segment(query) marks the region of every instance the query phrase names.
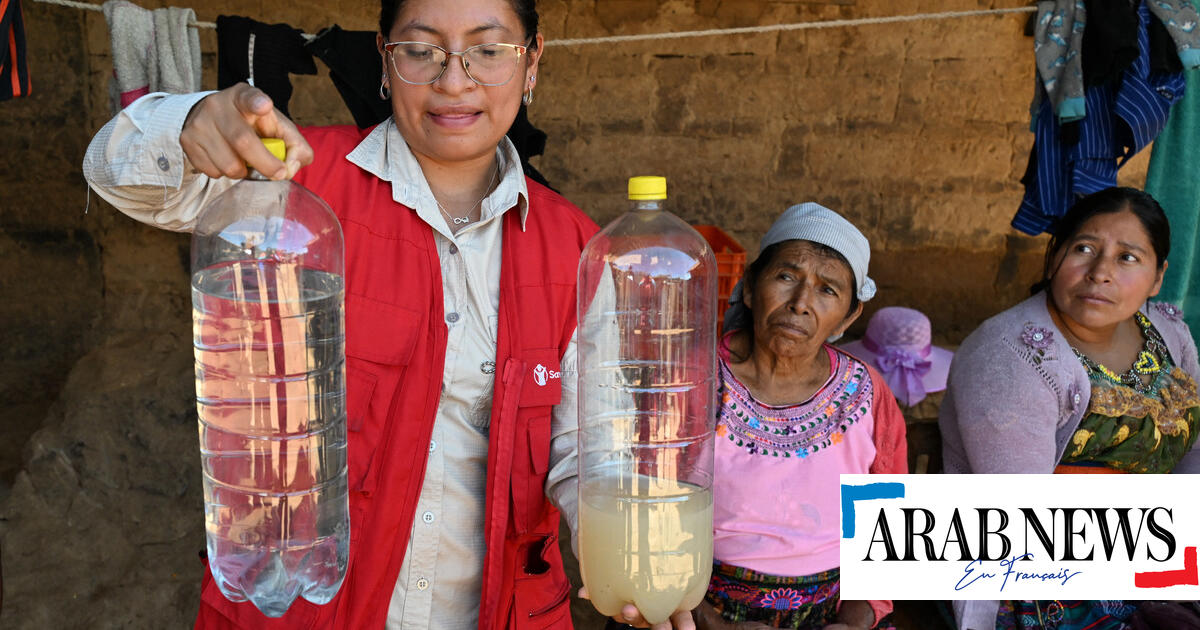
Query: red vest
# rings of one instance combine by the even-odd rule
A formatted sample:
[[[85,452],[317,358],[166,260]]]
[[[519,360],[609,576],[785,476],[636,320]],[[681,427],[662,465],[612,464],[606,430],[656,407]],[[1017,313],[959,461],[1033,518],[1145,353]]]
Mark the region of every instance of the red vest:
[[[196,628],[342,628],[358,630],[384,627],[389,602],[403,561],[426,466],[430,438],[439,399],[447,339],[440,268],[433,232],[413,211],[392,201],[392,186],[347,161],[345,157],[366,135],[350,126],[304,130],[317,158],[295,178],[327,201],[342,222],[346,255],[346,336],[351,540],[348,571],[336,599],[321,607],[299,598],[281,619],[268,619],[249,603],[232,603],[223,597],[206,569]],[[479,629],[570,628],[569,583],[564,574],[557,539],[559,516],[542,491],[548,470],[552,407],[561,399],[561,380],[544,378],[547,371],[556,372],[575,328],[576,270],[581,250],[598,227],[576,207],[546,188],[527,180],[530,207],[524,232],[517,209],[504,214],[495,391],[490,425],[484,530],[486,538]]]

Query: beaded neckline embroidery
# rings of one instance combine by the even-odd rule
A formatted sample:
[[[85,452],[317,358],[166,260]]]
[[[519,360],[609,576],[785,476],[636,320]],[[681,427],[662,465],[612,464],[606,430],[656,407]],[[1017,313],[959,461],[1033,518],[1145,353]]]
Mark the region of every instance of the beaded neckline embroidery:
[[[1096,362],[1072,346],[1072,350],[1087,370],[1090,375],[1101,375],[1118,384],[1129,387],[1142,394],[1150,394],[1154,389],[1154,378],[1162,369],[1169,356],[1163,340],[1148,318],[1139,311],[1135,315],[1135,319],[1142,330],[1145,341],[1134,363],[1129,370],[1119,374]],[[1153,376],[1145,384],[1140,377],[1142,375]]]
[[[842,442],[846,431],[871,411],[872,387],[866,366],[857,360],[841,352],[834,352],[837,364],[830,379],[811,400],[792,406],[773,406],[760,403],[733,376],[724,360],[720,361],[722,381],[722,402],[717,433],[752,455],[803,459]]]

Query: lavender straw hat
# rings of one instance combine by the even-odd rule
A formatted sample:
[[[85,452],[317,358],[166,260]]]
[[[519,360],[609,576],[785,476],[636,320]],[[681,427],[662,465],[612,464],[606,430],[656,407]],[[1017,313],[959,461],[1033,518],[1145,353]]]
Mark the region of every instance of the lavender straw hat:
[[[840,348],[878,369],[899,402],[907,406],[915,405],[929,393],[944,390],[953,352],[931,344],[931,325],[928,317],[919,311],[909,308],[894,306],[880,309],[870,319],[863,339],[840,345]]]

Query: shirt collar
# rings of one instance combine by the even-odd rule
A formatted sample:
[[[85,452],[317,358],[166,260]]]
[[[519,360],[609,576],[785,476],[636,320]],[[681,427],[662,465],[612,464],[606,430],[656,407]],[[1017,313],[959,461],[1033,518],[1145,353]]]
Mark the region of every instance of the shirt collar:
[[[390,117],[378,125],[346,156],[347,160],[379,178],[392,184],[392,197],[394,201],[414,210],[437,229],[443,222],[430,219],[441,216],[437,203],[416,158]],[[516,207],[520,211],[521,230],[524,230],[529,210],[527,185],[519,156],[513,143],[505,136],[496,148],[499,169],[499,181],[495,189],[482,202],[481,221],[490,220]]]

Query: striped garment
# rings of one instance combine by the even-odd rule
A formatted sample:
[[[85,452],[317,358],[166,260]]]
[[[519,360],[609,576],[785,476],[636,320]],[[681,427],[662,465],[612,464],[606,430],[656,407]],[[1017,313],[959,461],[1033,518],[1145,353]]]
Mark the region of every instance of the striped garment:
[[[23,18],[19,0],[0,0],[0,101],[29,94],[31,88],[26,56],[26,47]]]
[[[1088,87],[1085,93],[1087,116],[1078,122],[1078,141],[1073,144],[1064,141],[1062,128],[1048,98],[1043,98],[1034,120],[1035,142],[1023,181],[1026,185],[1025,196],[1012,222],[1014,228],[1031,235],[1052,230],[1054,222],[1068,210],[1077,197],[1117,185],[1117,169],[1155,138],[1165,125],[1172,105],[1183,96],[1186,84],[1182,73],[1151,73],[1148,26],[1151,16],[1146,1],[1138,7],[1139,23],[1138,32],[1139,56],[1125,71],[1119,85],[1100,85]]]

